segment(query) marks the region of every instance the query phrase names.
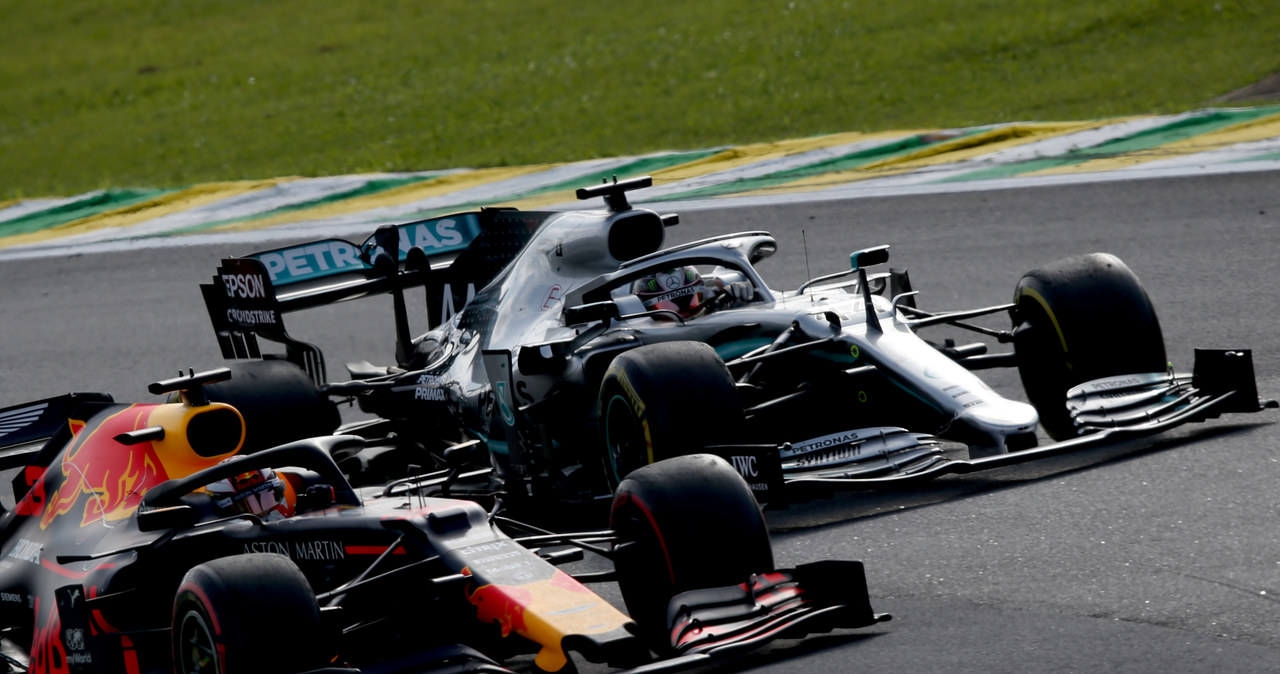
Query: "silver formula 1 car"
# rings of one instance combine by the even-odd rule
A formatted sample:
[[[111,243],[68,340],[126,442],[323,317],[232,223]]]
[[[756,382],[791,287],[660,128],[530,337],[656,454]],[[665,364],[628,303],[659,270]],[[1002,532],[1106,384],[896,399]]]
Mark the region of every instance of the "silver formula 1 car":
[[[558,502],[606,492],[634,469],[666,457],[706,450],[729,459],[767,502],[781,501],[784,485],[888,483],[1002,466],[1233,412],[1254,412],[1276,404],[1259,398],[1249,350],[1198,350],[1193,374],[1177,374],[1168,363],[1157,316],[1138,278],[1114,255],[1094,254],[1066,259],[1026,274],[1016,285],[1012,302],[965,311],[937,312],[920,309],[906,270],[881,270],[889,258],[888,245],[851,252],[849,268],[807,281],[793,290],[771,289],[753,265],[776,251],[775,238],[763,231],[735,233],[664,248],[664,230],[679,219],[628,204],[627,192],[652,183],[642,178],[581,189],[579,199],[604,198],[604,209],[560,212],[485,209],[381,228],[361,244],[329,239],[225,260],[204,295],[225,357],[249,360],[225,389],[210,392],[250,410],[266,406],[283,427],[307,436],[333,430],[331,425],[279,416],[281,401],[321,394],[354,401],[375,417],[343,429],[370,439],[362,454],[336,457],[355,481],[381,482],[421,466],[408,481],[425,489],[502,491],[511,502],[549,494]],[[289,336],[282,319],[288,312],[377,293],[390,293],[396,311],[396,364],[349,364],[350,377],[331,381],[318,348]],[[1030,404],[1008,399],[985,384],[975,371],[996,367],[1018,368]],[[987,353],[987,345],[932,341],[921,334],[945,324],[1013,346],[1004,353]],[[284,344],[286,358],[309,374],[266,374],[258,337]],[[424,285],[430,331],[411,337],[405,289]],[[1008,328],[981,327],[973,318],[1008,315]]]

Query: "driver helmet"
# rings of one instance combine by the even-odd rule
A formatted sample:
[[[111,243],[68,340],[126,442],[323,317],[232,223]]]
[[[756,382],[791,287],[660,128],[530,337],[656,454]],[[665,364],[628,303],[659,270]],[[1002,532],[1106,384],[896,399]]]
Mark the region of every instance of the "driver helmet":
[[[220,515],[253,514],[267,522],[292,517],[297,496],[289,481],[268,467],[260,470],[252,470],[206,485],[205,490],[213,499],[215,507]]]
[[[682,266],[636,280],[632,286],[632,292],[640,298],[647,310],[667,310],[675,312],[683,318],[691,318],[706,311],[711,294],[694,266]]]

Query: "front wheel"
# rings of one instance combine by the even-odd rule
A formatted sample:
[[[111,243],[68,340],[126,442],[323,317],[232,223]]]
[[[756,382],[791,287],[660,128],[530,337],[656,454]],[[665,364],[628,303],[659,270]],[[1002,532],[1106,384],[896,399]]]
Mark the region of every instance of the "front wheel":
[[[763,514],[747,484],[727,462],[714,455],[702,454],[672,458],[635,470],[621,481],[614,498],[610,524],[625,542],[618,546],[614,560],[620,589],[630,616],[660,653],[670,648],[667,611],[670,600],[679,593],[698,588],[720,587],[748,582],[752,574],[770,572],[774,567],[772,548]]]
[[[1037,410],[1046,433],[1058,440],[1078,434],[1065,404],[1067,390],[1079,384],[1109,376],[1166,371],[1167,364],[1164,340],[1154,308],[1139,279],[1120,259],[1110,254],[1096,253],[1062,260],[1025,274],[1015,288],[1014,343],[1020,375],[1030,402]]]
[[[293,673],[322,668],[329,661],[324,652],[325,641],[317,602],[307,579],[291,560],[278,554],[252,553],[219,558],[199,565],[187,572],[175,596],[171,629],[174,669],[179,674],[223,674],[252,671]]]
[[[666,458],[698,452],[713,444],[729,444],[745,422],[734,380],[713,347],[701,342],[675,341],[641,346],[617,356],[606,370],[598,395],[598,417],[601,442],[604,448],[604,469],[610,485],[615,487],[633,470]]]

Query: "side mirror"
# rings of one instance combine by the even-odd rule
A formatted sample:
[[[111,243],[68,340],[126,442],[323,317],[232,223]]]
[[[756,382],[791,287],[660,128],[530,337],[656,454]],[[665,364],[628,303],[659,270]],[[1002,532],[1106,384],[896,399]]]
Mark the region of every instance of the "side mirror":
[[[590,322],[616,320],[620,318],[621,314],[616,304],[611,301],[602,301],[564,309],[564,317],[566,325],[577,325]]]
[[[770,242],[763,242],[754,246],[750,251],[748,257],[749,262],[753,265],[774,255],[777,249],[776,243]]]
[[[334,504],[337,500],[332,486],[327,484],[317,484],[307,487],[304,492],[297,494],[295,512],[306,512],[324,509]]]
[[[383,225],[376,230],[373,236],[377,250],[369,262],[373,268],[374,274],[381,277],[390,278],[395,276],[399,267],[399,231],[395,225]]]
[[[563,367],[570,349],[567,341],[520,346],[517,352],[517,363],[519,371],[528,375],[550,374],[559,371]]]
[[[194,525],[199,519],[199,512],[194,506],[184,504],[166,507],[149,509],[140,509],[136,515],[136,521],[140,530],[146,532],[187,528]]]
[[[889,245],[885,245],[857,251],[850,255],[850,261],[851,269],[855,271],[877,265],[886,263],[889,259]]]
[[[406,254],[405,265],[406,269],[419,272],[429,272],[431,268],[429,259],[425,251],[419,246],[414,245]]]

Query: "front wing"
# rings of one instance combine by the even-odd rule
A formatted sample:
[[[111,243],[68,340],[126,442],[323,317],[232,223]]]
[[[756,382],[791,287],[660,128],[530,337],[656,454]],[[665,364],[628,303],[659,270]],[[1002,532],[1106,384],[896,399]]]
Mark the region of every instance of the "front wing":
[[[653,661],[624,670],[619,674],[655,674],[679,671],[729,659],[784,638],[798,638],[839,628],[858,628],[892,620],[888,614],[873,612],[869,602],[862,562],[828,560],[758,575],[739,585],[689,591],[672,598],[669,608],[670,643],[668,651]],[[421,653],[408,659],[361,669],[338,669],[322,670],[329,674],[403,674],[428,672],[439,674],[486,672],[493,674],[512,674],[510,669],[472,649],[459,646]]]
[[[1280,407],[1274,400],[1259,400],[1250,350],[1197,350],[1194,374],[1157,373],[1126,375],[1088,382],[1069,390],[1066,402],[1080,430],[1080,436],[1032,448],[967,459],[949,457],[937,438],[899,428],[860,429],[846,433],[854,442],[805,461],[783,459],[789,447],[769,445],[725,445],[707,448],[727,459],[745,477],[761,502],[776,504],[787,500],[783,488],[802,485],[871,486],[922,481],[950,474],[964,474],[1023,463],[1096,446],[1157,434],[1190,422],[1200,422],[1228,413],[1249,413]]]

